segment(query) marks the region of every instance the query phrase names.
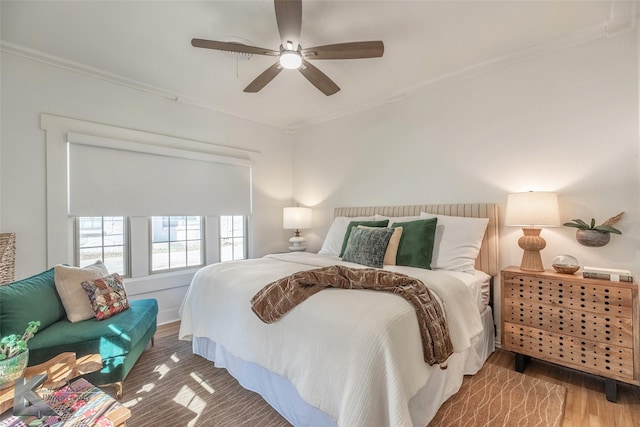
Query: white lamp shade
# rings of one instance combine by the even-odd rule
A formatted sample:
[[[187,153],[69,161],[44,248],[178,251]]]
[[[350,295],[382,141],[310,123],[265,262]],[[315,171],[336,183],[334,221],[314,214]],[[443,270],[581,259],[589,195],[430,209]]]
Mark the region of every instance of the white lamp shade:
[[[312,220],[312,209],[303,207],[285,207],[283,211],[283,229],[307,229],[311,228]]]
[[[531,192],[516,193],[508,195],[505,221],[506,226],[519,226],[556,227],[560,226],[560,222],[557,193],[551,192]]]

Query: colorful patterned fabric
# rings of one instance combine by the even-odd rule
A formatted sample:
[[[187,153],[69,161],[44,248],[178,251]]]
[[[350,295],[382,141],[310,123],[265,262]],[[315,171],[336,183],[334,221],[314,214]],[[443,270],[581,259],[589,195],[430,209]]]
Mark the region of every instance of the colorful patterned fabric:
[[[105,277],[89,281],[82,282],[82,286],[88,296],[92,306],[96,319],[103,320],[108,318],[129,308],[129,303],[122,278],[119,274],[115,273]]]

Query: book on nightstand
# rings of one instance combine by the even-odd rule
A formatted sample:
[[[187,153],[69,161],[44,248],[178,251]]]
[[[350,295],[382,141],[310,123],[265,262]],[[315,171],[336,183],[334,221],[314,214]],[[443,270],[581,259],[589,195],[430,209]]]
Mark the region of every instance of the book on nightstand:
[[[596,267],[583,266],[583,277],[586,278],[615,281],[628,282],[633,282],[633,276],[630,270],[622,269],[616,269]]]

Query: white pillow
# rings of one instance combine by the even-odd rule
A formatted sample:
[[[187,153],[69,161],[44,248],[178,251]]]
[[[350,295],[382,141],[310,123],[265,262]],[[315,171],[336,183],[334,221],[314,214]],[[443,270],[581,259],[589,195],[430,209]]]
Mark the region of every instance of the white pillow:
[[[475,267],[475,261],[478,256],[489,218],[478,218],[437,215],[421,212],[421,219],[437,218],[437,222],[432,261],[431,265],[432,269],[439,269],[466,272],[474,275]]]
[[[375,221],[379,221],[388,219],[389,221],[388,227],[391,227],[393,223],[398,222],[408,222],[417,220],[422,219],[421,216],[410,216],[394,217],[390,217],[378,214],[375,214],[374,219]]]
[[[59,264],[54,267],[54,276],[55,286],[65,309],[68,320],[73,323],[93,318],[94,312],[90,300],[81,284],[82,282],[95,280],[110,275],[102,261],[98,260],[93,264],[82,268],[76,267],[72,267]]]
[[[368,216],[364,217],[336,217],[333,222],[329,230],[321,248],[318,254],[322,255],[339,256],[341,251],[347,228],[351,221],[362,221],[373,220],[374,216]]]

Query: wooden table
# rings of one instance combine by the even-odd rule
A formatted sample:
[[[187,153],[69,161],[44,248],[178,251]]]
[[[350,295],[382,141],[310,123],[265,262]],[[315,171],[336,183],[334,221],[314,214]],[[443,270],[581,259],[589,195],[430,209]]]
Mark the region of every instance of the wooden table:
[[[67,382],[78,376],[96,371],[102,369],[102,360],[100,354],[92,354],[76,359],[75,353],[71,352],[66,352],[59,355],[44,363],[29,367],[25,370],[24,377],[29,378],[35,375],[42,374],[47,374],[48,378],[42,386],[48,389],[57,389],[67,384]],[[116,427],[126,427],[126,421],[132,415],[128,408],[122,406],[108,413],[106,417],[113,422]],[[14,395],[14,385],[0,390],[0,414],[1,414],[13,407]]]

